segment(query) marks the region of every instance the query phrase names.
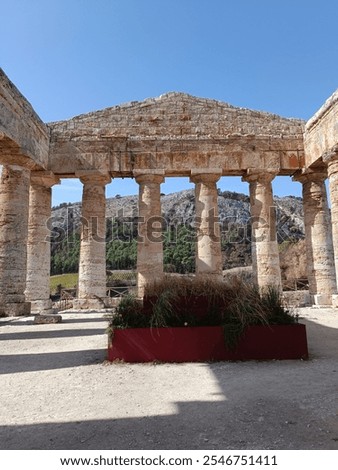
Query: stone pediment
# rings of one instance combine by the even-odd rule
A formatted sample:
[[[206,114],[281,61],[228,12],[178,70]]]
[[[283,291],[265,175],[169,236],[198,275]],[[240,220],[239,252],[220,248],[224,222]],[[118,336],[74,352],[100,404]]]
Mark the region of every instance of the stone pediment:
[[[50,123],[50,170],[59,175],[69,176],[74,175],[77,171],[96,170],[108,172],[114,176],[132,176],[134,171],[141,171],[145,169],[164,170],[167,176],[189,175],[191,168],[217,168],[224,174],[242,174],[249,168],[269,168],[282,174],[291,174],[303,164],[303,139],[304,121],[284,118],[272,114],[235,107],[226,103],[208,99],[198,98],[182,93],[168,93],[157,98],[153,98],[138,102],[133,102],[78,116],[66,121]]]
[[[183,93],[172,92],[157,97],[138,102],[132,102],[90,113],[77,116],[69,120],[51,123],[49,125],[55,138],[62,135],[77,139],[86,138],[90,136],[105,137],[133,137],[137,138],[148,137],[164,138],[173,137],[177,138],[184,137],[201,138],[205,137],[222,138],[229,136],[248,135],[277,137],[302,136],[305,124],[302,120],[283,118],[273,114],[235,107],[227,103],[210,99],[199,98]]]

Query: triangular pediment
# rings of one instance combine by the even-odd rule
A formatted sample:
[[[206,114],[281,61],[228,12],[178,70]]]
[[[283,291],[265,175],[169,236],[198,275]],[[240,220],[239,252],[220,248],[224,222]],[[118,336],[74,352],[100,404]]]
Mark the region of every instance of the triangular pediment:
[[[208,99],[195,97],[184,93],[170,92],[155,98],[150,98],[143,101],[131,102],[94,112],[77,116],[67,121],[63,121],[49,124],[53,131],[57,132],[71,130],[73,135],[94,134],[104,135],[111,137],[147,137],[166,138],[171,136],[176,137],[206,137],[223,138],[230,135],[265,135],[278,136],[299,135],[303,133],[304,123],[300,120],[284,118],[273,114],[236,107],[224,102]]]

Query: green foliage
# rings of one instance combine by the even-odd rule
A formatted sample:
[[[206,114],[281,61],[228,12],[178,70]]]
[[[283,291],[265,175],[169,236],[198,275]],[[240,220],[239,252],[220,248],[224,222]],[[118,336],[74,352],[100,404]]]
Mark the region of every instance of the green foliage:
[[[50,281],[50,286],[51,292],[52,294],[57,293],[59,293],[61,287],[62,288],[72,288],[76,287],[78,280],[78,274],[76,273],[67,273],[67,274],[51,276]]]
[[[297,317],[290,314],[289,311],[284,308],[281,299],[281,295],[279,291],[269,286],[266,290],[262,292],[261,297],[262,309],[266,312],[268,312],[267,316],[267,320],[268,324],[273,325],[280,325],[293,323],[297,323]]]
[[[80,238],[79,234],[75,233],[70,235],[60,242],[61,243],[52,244],[51,259],[51,275],[56,274],[71,273],[78,272],[79,261],[80,245]]]
[[[129,242],[137,238],[137,223],[134,223],[133,219],[129,218],[125,218],[120,218],[106,219],[106,241],[109,242],[113,240],[118,240],[124,242]]]
[[[164,234],[164,267],[170,267],[169,271],[175,272],[183,274],[187,273],[191,273],[195,271],[195,231],[190,227],[185,225],[181,225],[168,230]]]
[[[174,293],[170,291],[165,291],[159,296],[153,306],[152,313],[150,317],[150,327],[165,327],[169,326],[168,323],[168,319],[170,325],[170,319],[174,317],[175,312],[173,306]]]
[[[137,245],[136,240],[132,240],[129,242],[115,239],[107,242],[106,247],[106,257],[107,269],[118,270],[127,270],[136,268],[137,252]]]
[[[130,222],[124,222],[119,219],[112,220],[108,218],[106,232],[106,255],[107,269],[116,270],[135,270],[137,262],[137,224]],[[166,269],[173,272],[182,273],[190,273],[195,271],[195,242],[194,238],[195,234],[194,230],[190,227],[183,225],[164,232],[164,264]],[[80,245],[80,237],[79,233],[72,233],[65,239],[59,242],[52,243],[51,260],[51,275],[78,272]]]
[[[116,313],[113,317],[110,322],[110,330],[113,330],[115,328],[121,329],[130,328],[136,328],[149,327],[149,317],[143,314],[142,304],[136,297],[131,294],[129,294],[122,298],[117,308]]]

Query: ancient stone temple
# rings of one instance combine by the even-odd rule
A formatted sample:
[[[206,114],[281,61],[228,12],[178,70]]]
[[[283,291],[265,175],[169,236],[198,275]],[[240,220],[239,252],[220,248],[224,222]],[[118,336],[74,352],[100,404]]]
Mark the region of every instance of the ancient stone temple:
[[[217,182],[223,176],[240,176],[249,185],[252,220],[252,249],[254,273],[258,285],[263,288],[268,285],[281,286],[281,279],[273,202],[272,181],[277,175],[288,176],[303,185],[303,192],[309,284],[312,301],[319,305],[337,305],[336,273],[338,269],[338,91],[334,94],[307,124],[302,121],[236,107],[222,102],[194,97],[180,93],[171,93],[141,102],[134,102],[75,117],[70,120],[45,124],[0,68],[0,163],[3,167],[0,188],[0,312],[11,315],[50,311],[49,287],[50,251],[47,223],[51,213],[51,188],[63,178],[78,178],[83,184],[82,225],[77,308],[100,307],[105,304],[105,186],[116,178],[135,178],[139,189],[138,292],[141,297],[145,285],[163,275],[163,247],[161,235],[161,182],[172,176],[189,177],[195,188],[197,240],[196,245],[196,276],[222,277],[222,270],[217,201]],[[328,206],[325,182],[329,178],[331,215]]]

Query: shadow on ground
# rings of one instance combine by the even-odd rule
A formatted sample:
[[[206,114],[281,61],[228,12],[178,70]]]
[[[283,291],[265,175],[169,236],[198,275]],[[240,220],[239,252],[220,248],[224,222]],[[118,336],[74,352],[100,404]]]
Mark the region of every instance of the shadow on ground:
[[[276,399],[264,400],[252,410],[253,402],[232,403],[231,399],[227,401],[177,403],[177,414],[173,415],[115,419],[52,423],[45,423],[22,426],[0,426],[0,449],[220,449],[338,449],[338,433],[333,431],[327,432],[327,424],[308,415],[307,409],[300,409],[299,405],[286,399]],[[24,439],[26,435],[33,436],[29,440],[30,444]],[[316,429],[314,436],[311,426]]]
[[[92,329],[63,329],[39,331],[27,331],[11,333],[2,333],[0,336],[0,341],[12,340],[37,339],[60,338],[81,337],[104,334],[106,328],[94,328]]]
[[[106,359],[106,349],[94,349],[92,350],[74,351],[47,353],[22,354],[10,355],[0,355],[1,366],[0,369],[0,374],[10,374],[26,372],[50,370],[69,368],[101,363]]]
[[[0,449],[220,449],[338,449],[338,431],[335,399],[337,391],[338,366],[336,361],[337,339],[337,330],[306,320],[311,360],[307,361],[284,361],[200,364],[202,368],[207,368],[217,380],[220,392],[214,401],[190,401],[173,403],[175,410],[172,414],[148,416],[134,416],[131,409],[128,417],[111,419],[109,405],[105,411],[108,419],[85,419],[61,421],[55,416],[48,422],[20,425],[0,426]],[[106,356],[106,349],[89,350],[66,352],[8,355],[0,357],[0,374],[11,374],[97,364],[99,369]],[[128,365],[110,364],[112,399],[115,403],[119,398],[118,394],[114,395],[114,382],[119,368],[141,368],[143,365]],[[181,387],[180,383],[174,383],[174,375],[169,367],[167,379],[172,382],[172,387]],[[66,330],[60,331],[52,333],[59,337],[67,337]],[[84,335],[97,334],[97,329],[82,331]],[[9,339],[22,338],[18,332]],[[81,409],[81,401],[73,404]],[[49,338],[48,334],[37,338]],[[159,370],[166,366],[158,364]],[[28,442],[24,436],[30,436]]]

